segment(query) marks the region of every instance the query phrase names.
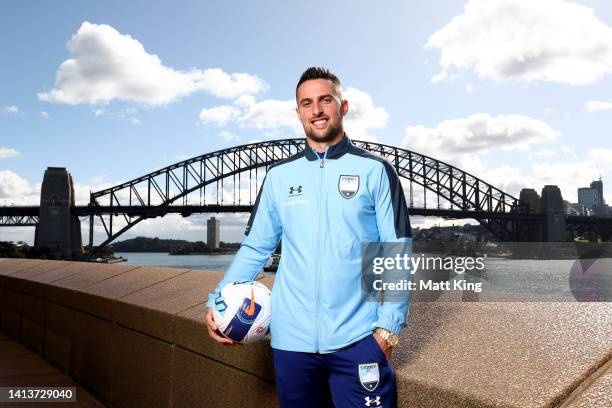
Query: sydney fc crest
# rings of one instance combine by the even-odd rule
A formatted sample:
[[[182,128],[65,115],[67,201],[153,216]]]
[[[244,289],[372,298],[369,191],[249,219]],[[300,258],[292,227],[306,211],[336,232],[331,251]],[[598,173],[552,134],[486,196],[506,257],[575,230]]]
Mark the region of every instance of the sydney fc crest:
[[[375,390],[379,383],[379,368],[378,363],[368,363],[366,364],[359,364],[358,369],[359,379],[361,384],[366,390],[371,392]]]
[[[359,189],[360,179],[358,175],[342,175],[339,177],[338,188],[340,193],[345,199],[349,199],[356,195]]]

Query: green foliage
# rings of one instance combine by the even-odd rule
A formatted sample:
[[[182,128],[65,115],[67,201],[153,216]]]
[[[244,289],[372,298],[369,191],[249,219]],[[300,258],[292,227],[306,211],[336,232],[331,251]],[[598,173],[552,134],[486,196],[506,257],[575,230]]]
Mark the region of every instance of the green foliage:
[[[43,259],[49,259],[49,251],[45,249],[39,250],[35,248],[30,246],[26,243],[22,241],[18,241],[17,243],[4,241],[0,241],[0,258],[20,258]]]
[[[165,252],[180,253],[207,252],[213,252],[204,241],[200,241],[192,242],[190,241],[174,239],[165,239],[142,237],[138,237],[130,239],[116,242],[111,245],[114,252]],[[220,250],[236,249],[240,247],[240,243],[230,243],[220,242]]]

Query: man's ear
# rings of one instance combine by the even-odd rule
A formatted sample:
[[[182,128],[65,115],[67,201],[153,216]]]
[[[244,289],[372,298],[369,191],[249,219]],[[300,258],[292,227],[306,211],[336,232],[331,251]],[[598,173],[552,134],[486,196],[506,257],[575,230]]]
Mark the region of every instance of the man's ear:
[[[342,100],[341,105],[341,115],[345,117],[349,110],[349,104],[347,100]]]

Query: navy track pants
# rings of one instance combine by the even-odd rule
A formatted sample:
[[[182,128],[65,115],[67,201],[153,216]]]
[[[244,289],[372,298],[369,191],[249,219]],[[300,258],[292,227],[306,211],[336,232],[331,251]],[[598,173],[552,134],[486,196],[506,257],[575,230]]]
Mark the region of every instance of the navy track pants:
[[[361,407],[384,408],[397,406],[397,391],[394,371],[373,335],[368,336],[347,347],[332,353],[324,354],[288,351],[273,349],[273,353],[277,393],[281,408],[316,408],[325,407],[329,389],[335,408],[352,407]]]

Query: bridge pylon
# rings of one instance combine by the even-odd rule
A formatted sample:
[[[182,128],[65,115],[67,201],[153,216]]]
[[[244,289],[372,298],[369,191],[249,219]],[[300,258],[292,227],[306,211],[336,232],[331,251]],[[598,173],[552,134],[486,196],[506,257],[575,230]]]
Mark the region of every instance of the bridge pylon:
[[[70,173],[63,167],[48,167],[45,172],[41,188],[39,222],[35,234],[35,248],[47,250],[52,258],[65,259],[78,259],[82,257],[83,251],[81,237],[80,221],[76,215],[71,214],[71,207],[75,206],[74,184]]]

